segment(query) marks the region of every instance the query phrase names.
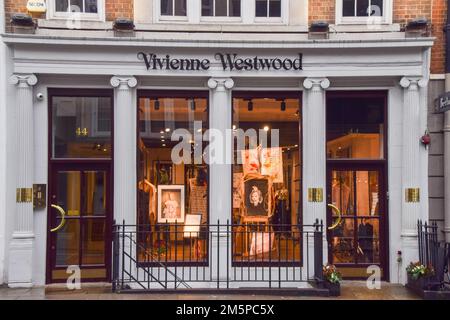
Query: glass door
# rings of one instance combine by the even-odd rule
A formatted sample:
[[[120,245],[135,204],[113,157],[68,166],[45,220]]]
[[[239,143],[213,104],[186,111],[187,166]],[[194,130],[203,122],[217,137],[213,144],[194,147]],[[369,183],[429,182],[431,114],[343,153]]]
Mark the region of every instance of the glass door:
[[[110,183],[109,166],[105,165],[53,165],[52,172],[49,197],[48,233],[49,241],[49,257],[47,277],[47,282],[65,282],[69,276],[73,274],[74,270],[80,269],[81,280],[98,281],[107,281],[110,276],[110,232],[111,226]]]
[[[366,168],[334,166],[328,170],[328,229],[329,261],[339,267],[345,278],[358,278],[367,277],[367,267],[371,265],[379,265],[383,272],[384,264],[384,252],[385,246],[384,235],[386,231],[384,227],[385,215],[383,177],[381,169],[376,167]]]

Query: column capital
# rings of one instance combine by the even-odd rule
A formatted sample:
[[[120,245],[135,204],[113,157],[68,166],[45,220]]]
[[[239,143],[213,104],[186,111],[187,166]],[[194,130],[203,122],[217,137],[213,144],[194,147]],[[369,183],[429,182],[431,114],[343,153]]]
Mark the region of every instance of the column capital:
[[[234,86],[234,80],[231,78],[210,78],[207,83],[208,87],[211,89],[215,89],[218,91],[224,91],[232,89]]]
[[[308,90],[312,89],[313,88],[324,89],[324,90],[329,88],[330,86],[330,82],[328,78],[306,78],[303,82],[303,87]]]
[[[428,82],[428,80],[424,78],[420,77],[405,77],[407,76],[403,77],[402,78],[399,83],[402,88],[406,89],[413,90],[427,86]]]
[[[131,76],[113,76],[110,81],[111,86],[112,86],[115,88],[124,88],[125,86],[129,88],[133,88],[137,86],[137,80],[135,77]]]
[[[24,86],[29,87],[27,86],[32,86],[36,85],[38,81],[37,77],[33,74],[12,74],[9,79],[9,83],[13,85]]]

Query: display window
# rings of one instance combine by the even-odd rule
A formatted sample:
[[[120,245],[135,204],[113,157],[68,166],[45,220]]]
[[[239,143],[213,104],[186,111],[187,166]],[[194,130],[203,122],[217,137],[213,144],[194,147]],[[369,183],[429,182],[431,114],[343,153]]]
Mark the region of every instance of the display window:
[[[301,171],[301,103],[299,92],[235,92],[233,96],[233,127],[234,147],[232,207],[233,236],[232,247],[234,264],[250,263],[267,264],[298,264],[301,260]]]
[[[206,264],[208,260],[209,184],[209,166],[204,162],[202,154],[194,151],[203,146],[203,140],[194,138],[202,135],[208,128],[208,92],[140,91],[138,95],[138,136],[137,145],[138,171],[137,198],[138,212],[138,256],[141,263],[158,264],[162,262],[166,264]],[[189,142],[189,147],[180,152],[174,152],[181,141]]]

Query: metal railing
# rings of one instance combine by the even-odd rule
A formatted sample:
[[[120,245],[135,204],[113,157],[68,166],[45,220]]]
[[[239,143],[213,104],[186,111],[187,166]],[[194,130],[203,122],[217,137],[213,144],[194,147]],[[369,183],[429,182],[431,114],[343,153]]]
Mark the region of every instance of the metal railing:
[[[429,223],[425,222],[425,223],[419,220],[417,224],[418,232],[419,260],[421,264],[433,268],[435,272],[432,279],[436,287],[444,288],[450,284],[450,273],[449,269],[450,259],[450,244],[439,240],[438,227],[436,221],[432,221]]]
[[[156,291],[160,290],[164,291],[185,289],[224,290],[255,289],[262,288],[269,289],[304,288],[314,286],[322,282],[323,250],[323,223],[318,221],[312,225],[248,224],[219,223],[186,227],[175,224],[161,224],[150,226],[118,224],[113,225],[113,291],[120,292],[132,290]]]

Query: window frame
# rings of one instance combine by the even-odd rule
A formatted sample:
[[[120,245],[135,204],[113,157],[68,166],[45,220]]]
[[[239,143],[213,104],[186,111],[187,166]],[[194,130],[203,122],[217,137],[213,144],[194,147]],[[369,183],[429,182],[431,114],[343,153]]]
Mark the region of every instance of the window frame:
[[[335,16],[336,25],[363,25],[361,24],[373,25],[392,24],[393,6],[393,0],[383,0],[383,15],[380,17],[379,22],[373,21],[368,20],[372,17],[366,16],[368,17],[356,17],[358,16],[344,17],[343,14],[343,0],[336,0],[336,18]]]
[[[254,9],[253,7],[254,21],[256,23],[284,23],[285,21],[285,17],[287,17],[287,8],[286,3],[290,2],[288,1],[290,0],[280,0],[280,17],[271,17],[267,15],[268,16],[262,17],[257,17],[256,14],[256,0],[254,0]],[[271,0],[265,0],[267,3],[267,12],[268,14],[270,9],[269,5],[269,1]]]
[[[187,0],[186,1],[186,14],[185,16],[167,15],[163,15],[161,12],[161,0],[155,0],[154,3],[154,8],[156,15],[157,21],[160,22],[172,21],[174,22],[178,21],[183,22],[187,22],[189,19],[190,10],[189,5],[191,1]],[[174,6],[173,5],[173,10],[175,10]],[[176,0],[171,0],[172,2]]]
[[[218,1],[224,1],[222,0],[213,0],[214,2],[214,6],[213,10],[214,14],[211,16],[203,16],[202,13],[202,0],[199,0],[199,10],[200,21],[203,22],[242,22],[243,20],[244,6],[243,4],[244,0],[240,0],[240,15],[239,17],[235,16],[229,16],[229,1],[232,1],[230,0],[226,0],[227,2],[227,16],[215,16],[215,2]]]
[[[79,12],[80,20],[85,21],[105,21],[105,0],[97,0],[97,5],[98,13],[91,13]],[[74,14],[70,12],[56,12],[56,0],[51,0],[47,1],[48,9],[46,19],[50,19],[71,20]]]

